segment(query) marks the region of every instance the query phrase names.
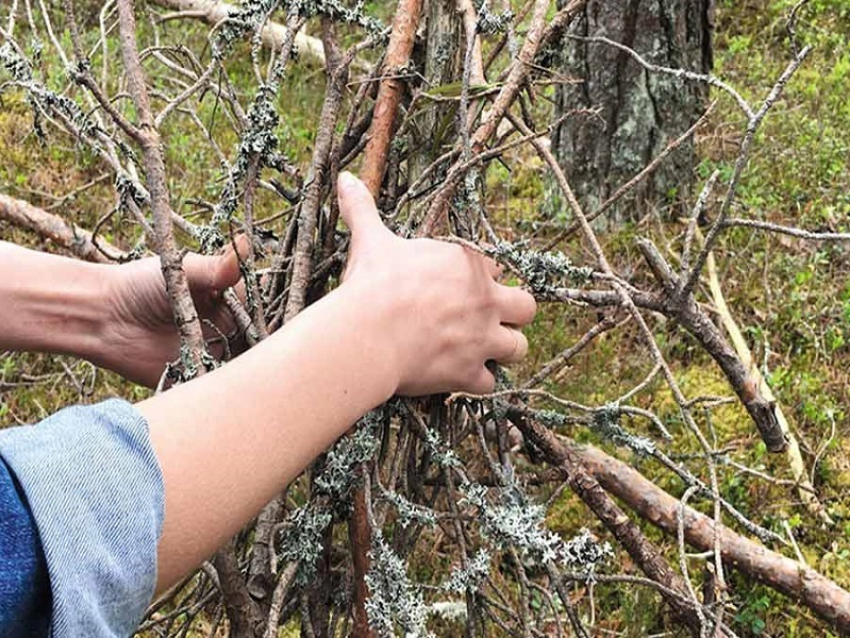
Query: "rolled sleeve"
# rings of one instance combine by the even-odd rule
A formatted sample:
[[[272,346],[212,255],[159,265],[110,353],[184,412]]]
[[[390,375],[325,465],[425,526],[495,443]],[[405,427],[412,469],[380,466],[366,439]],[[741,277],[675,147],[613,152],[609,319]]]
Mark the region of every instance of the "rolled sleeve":
[[[111,400],[92,406],[76,406],[62,410],[36,426],[16,428],[0,432],[0,454],[17,479],[35,519],[48,568],[52,598],[51,634],[56,638],[87,636],[96,637],[129,636],[135,631],[153,594],[156,580],[156,551],[164,515],[164,489],[161,471],[149,441],[147,422],[129,402]]]

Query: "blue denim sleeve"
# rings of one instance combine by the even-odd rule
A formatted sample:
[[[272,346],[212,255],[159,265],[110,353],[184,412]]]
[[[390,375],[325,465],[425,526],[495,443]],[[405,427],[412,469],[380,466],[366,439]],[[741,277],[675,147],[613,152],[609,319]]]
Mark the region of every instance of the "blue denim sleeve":
[[[34,520],[18,484],[4,463],[0,458],[0,638],[22,637],[41,638],[47,636],[49,616],[45,611],[50,606],[50,595],[46,564]]]
[[[97,405],[68,407],[35,426],[14,428],[0,432],[0,454],[20,484],[35,520],[47,565],[52,599],[50,634],[55,638],[130,636],[135,631],[153,594],[156,578],[156,550],[164,514],[164,489],[161,471],[150,444],[147,423],[132,405],[122,400],[110,400]]]

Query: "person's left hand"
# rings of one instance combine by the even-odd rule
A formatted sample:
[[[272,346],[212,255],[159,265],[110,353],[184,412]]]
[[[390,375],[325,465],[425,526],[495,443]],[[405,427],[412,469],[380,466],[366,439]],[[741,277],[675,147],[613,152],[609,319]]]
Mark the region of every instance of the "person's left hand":
[[[179,358],[180,339],[174,324],[174,319],[158,257],[151,257],[112,268],[105,287],[110,316],[104,323],[102,336],[103,348],[95,363],[119,373],[126,378],[149,387],[156,387],[167,364]],[[206,256],[190,253],[185,256],[183,264],[196,308],[203,323],[204,334],[210,339],[220,338],[231,332],[236,325],[221,298],[221,291],[237,283],[240,277],[238,258],[235,250],[230,245],[221,256]],[[241,253],[247,242],[241,239],[238,243]]]

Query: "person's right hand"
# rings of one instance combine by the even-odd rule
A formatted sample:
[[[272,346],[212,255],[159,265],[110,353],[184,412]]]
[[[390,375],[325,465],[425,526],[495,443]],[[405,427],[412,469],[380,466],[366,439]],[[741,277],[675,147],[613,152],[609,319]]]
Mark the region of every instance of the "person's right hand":
[[[406,240],[396,236],[384,226],[372,197],[365,185],[350,173],[342,173],[337,184],[341,216],[351,230],[351,244],[342,287],[359,287],[363,302],[383,308],[388,319],[386,339],[392,341],[398,378],[397,394],[411,396],[454,391],[486,393],[494,389],[495,379],[485,365],[489,359],[509,365],[524,357],[528,349],[527,340],[517,328],[530,323],[536,311],[536,301],[527,291],[498,284],[495,279],[500,270],[493,261],[456,244],[427,239]]]

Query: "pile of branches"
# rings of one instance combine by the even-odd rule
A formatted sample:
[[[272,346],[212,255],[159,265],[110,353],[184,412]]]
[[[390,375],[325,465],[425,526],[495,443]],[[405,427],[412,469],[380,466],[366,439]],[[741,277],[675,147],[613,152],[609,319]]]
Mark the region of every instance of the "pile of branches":
[[[375,196],[388,224],[403,236],[436,236],[489,254],[533,291],[540,302],[597,318],[586,334],[525,379],[502,372],[493,395],[395,399],[369,414],[258,516],[256,524],[153,605],[141,629],[162,636],[185,635],[192,626],[214,635],[225,626],[233,636],[272,637],[292,618],[299,618],[303,635],[428,636],[436,633],[476,635],[594,635],[598,622],[593,594],[604,588],[649,588],[669,610],[661,624],[699,636],[734,636],[728,572],[734,569],[800,603],[836,632],[850,632],[850,593],[794,557],[794,540],[745,517],[721,492],[717,466],[725,455],[698,415],[723,402],[715,397],[686,397],[650,326],[661,315],[691,335],[719,366],[770,451],[788,454],[806,505],[826,523],[829,518],[805,477],[794,438],[726,309],[720,328],[696,293],[700,279],[713,271],[713,251],[726,230],[741,225],[818,240],[847,240],[730,216],[756,133],[810,49],[796,46],[786,69],[754,106],[718,78],[659,67],[616,42],[597,37],[598,43],[624,50],[650,73],[674,74],[683,82],[706,82],[739,105],[744,121],[738,158],[729,177],[710,176],[692,210],[674,265],[647,239],[637,243],[649,277],[623,278],[612,266],[591,224],[643,180],[701,125],[700,121],[594,211],[582,208],[546,139],[558,120],[542,121],[531,99],[556,74],[541,64],[575,42],[565,35],[585,3],[532,0],[517,14],[484,3],[400,0],[391,26],[340,0],[245,0],[239,5],[193,0],[110,0],[82,20],[79,0],[64,0],[61,13],[31,0],[13,0],[0,27],[0,93],[25,95],[38,136],[67,135],[91,150],[114,178],[116,204],[93,228],[0,194],[0,218],[49,238],[83,259],[118,263],[153,251],[161,258],[183,347],[161,387],[193,379],[218,365],[206,344],[180,263],[186,247],[211,254],[245,232],[253,244],[243,263],[245,302],[231,290],[224,296],[248,346],[257,344],[334,285],[344,263],[348,237],[339,225],[333,185],[340,170],[355,168]],[[516,150],[539,155],[567,208],[567,221],[545,249],[501,237],[484,204],[487,167]],[[634,330],[648,367],[644,381],[599,405],[586,405],[548,393],[543,385],[607,332]],[[309,161],[303,166],[289,160],[277,134],[286,114],[285,79],[294,65],[319,65],[327,81]],[[193,128],[220,166],[222,179],[209,191],[177,207],[163,153],[170,123]],[[701,452],[687,463],[666,452],[678,445],[657,415],[636,404],[659,381],[669,389],[686,430]],[[547,509],[566,489],[572,491],[599,522],[567,539],[545,528]],[[615,455],[573,439],[582,429],[681,480],[685,492],[674,497]],[[212,25],[196,51],[173,23],[203,19]],[[112,246],[99,229],[119,219],[136,244]],[[233,65],[254,73],[249,95],[234,87]],[[45,70],[48,54],[62,61],[61,89]],[[651,524],[673,539],[673,552],[646,536]],[[215,101],[217,118],[203,119],[199,114],[202,103]],[[724,310],[720,288],[712,284],[714,309]],[[632,559],[629,570],[619,571],[623,551]],[[304,35],[306,24],[321,38]]]

